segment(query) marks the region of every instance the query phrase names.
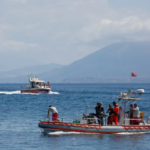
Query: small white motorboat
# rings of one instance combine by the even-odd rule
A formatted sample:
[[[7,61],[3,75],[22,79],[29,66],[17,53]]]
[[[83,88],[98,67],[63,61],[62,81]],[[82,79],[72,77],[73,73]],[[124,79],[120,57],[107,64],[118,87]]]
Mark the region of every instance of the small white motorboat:
[[[21,93],[47,93],[51,90],[50,85],[50,84],[48,81],[46,85],[45,82],[45,81],[40,80],[36,77],[33,76],[29,78],[30,85],[25,87],[21,86]]]

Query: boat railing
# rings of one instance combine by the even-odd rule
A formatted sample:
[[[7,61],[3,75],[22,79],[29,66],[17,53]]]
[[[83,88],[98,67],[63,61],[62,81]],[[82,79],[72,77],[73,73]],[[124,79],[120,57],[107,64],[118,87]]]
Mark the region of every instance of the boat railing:
[[[77,118],[70,118],[72,117],[68,118],[69,117],[65,118],[67,117],[63,117],[61,118],[57,118],[57,121],[55,122],[66,122],[73,123],[88,124],[99,124],[98,121],[99,120],[101,119],[98,118],[79,118],[81,119]],[[45,121],[53,122],[51,117],[47,118],[44,118],[44,122]],[[105,120],[104,123],[105,126],[107,121],[107,120]]]
[[[31,88],[28,84],[28,86],[23,85],[25,86],[21,85],[21,89],[30,89]]]
[[[141,118],[134,118],[136,119],[132,118],[127,118],[123,120],[141,120]]]
[[[37,85],[37,88],[49,88],[51,87],[44,85],[46,86],[42,85]]]
[[[57,118],[57,121],[54,122],[65,122],[72,123],[87,124],[99,124],[98,121],[98,120],[102,121],[98,118],[78,118],[60,117],[62,118]],[[147,124],[145,120],[144,122],[141,118],[126,118],[121,124],[119,121],[119,125],[135,125],[134,122],[134,120],[139,120],[139,125],[142,124]],[[45,121],[53,122],[51,117],[47,118],[44,118],[44,122]],[[103,119],[103,125],[108,125],[107,123],[107,119],[106,117],[104,121]],[[115,122],[113,122],[113,125],[115,125]]]
[[[124,124],[127,125],[127,124],[129,125],[140,124],[138,125],[143,124],[147,124],[147,122],[143,120],[141,119],[143,118],[125,118],[124,120]],[[137,123],[135,123],[135,121],[140,121]],[[127,120],[128,123],[126,123]]]
[[[51,88],[48,86],[40,85],[36,85],[38,86],[35,86],[35,88],[44,88],[42,89],[47,88]],[[31,86],[29,85],[26,86],[24,85],[25,86],[21,85],[21,89],[31,89]]]
[[[80,120],[82,119],[68,117],[60,117],[62,118],[57,118],[59,121],[64,122],[72,122],[76,120]],[[44,118],[44,121],[52,121],[52,118],[50,117],[48,118]]]

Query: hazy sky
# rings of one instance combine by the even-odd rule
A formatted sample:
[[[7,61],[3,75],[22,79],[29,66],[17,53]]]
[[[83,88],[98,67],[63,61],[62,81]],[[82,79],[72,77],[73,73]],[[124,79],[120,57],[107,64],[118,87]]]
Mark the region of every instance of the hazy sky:
[[[1,71],[32,65],[43,63],[48,63],[69,64],[111,43],[123,41],[150,41],[150,0],[79,0],[0,0],[0,67]]]

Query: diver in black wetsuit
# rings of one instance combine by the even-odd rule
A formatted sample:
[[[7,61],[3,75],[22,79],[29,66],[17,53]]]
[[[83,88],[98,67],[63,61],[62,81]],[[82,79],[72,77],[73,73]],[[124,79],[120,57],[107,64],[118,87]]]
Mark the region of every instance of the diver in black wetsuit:
[[[97,103],[97,106],[95,107],[96,113],[96,115],[98,119],[98,123],[102,125],[103,125],[103,119],[104,111],[104,107],[102,106],[102,102]]]

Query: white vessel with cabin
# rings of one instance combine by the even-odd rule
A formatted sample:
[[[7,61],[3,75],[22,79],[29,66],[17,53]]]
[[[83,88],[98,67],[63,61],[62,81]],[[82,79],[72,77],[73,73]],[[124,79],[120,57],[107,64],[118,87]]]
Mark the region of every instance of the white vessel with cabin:
[[[42,92],[43,93],[47,93],[51,90],[50,85],[50,84],[48,81],[46,85],[45,82],[46,81],[41,80],[40,81],[37,77],[33,76],[29,78],[30,85],[25,87],[23,86],[21,86],[21,93],[37,93]]]

